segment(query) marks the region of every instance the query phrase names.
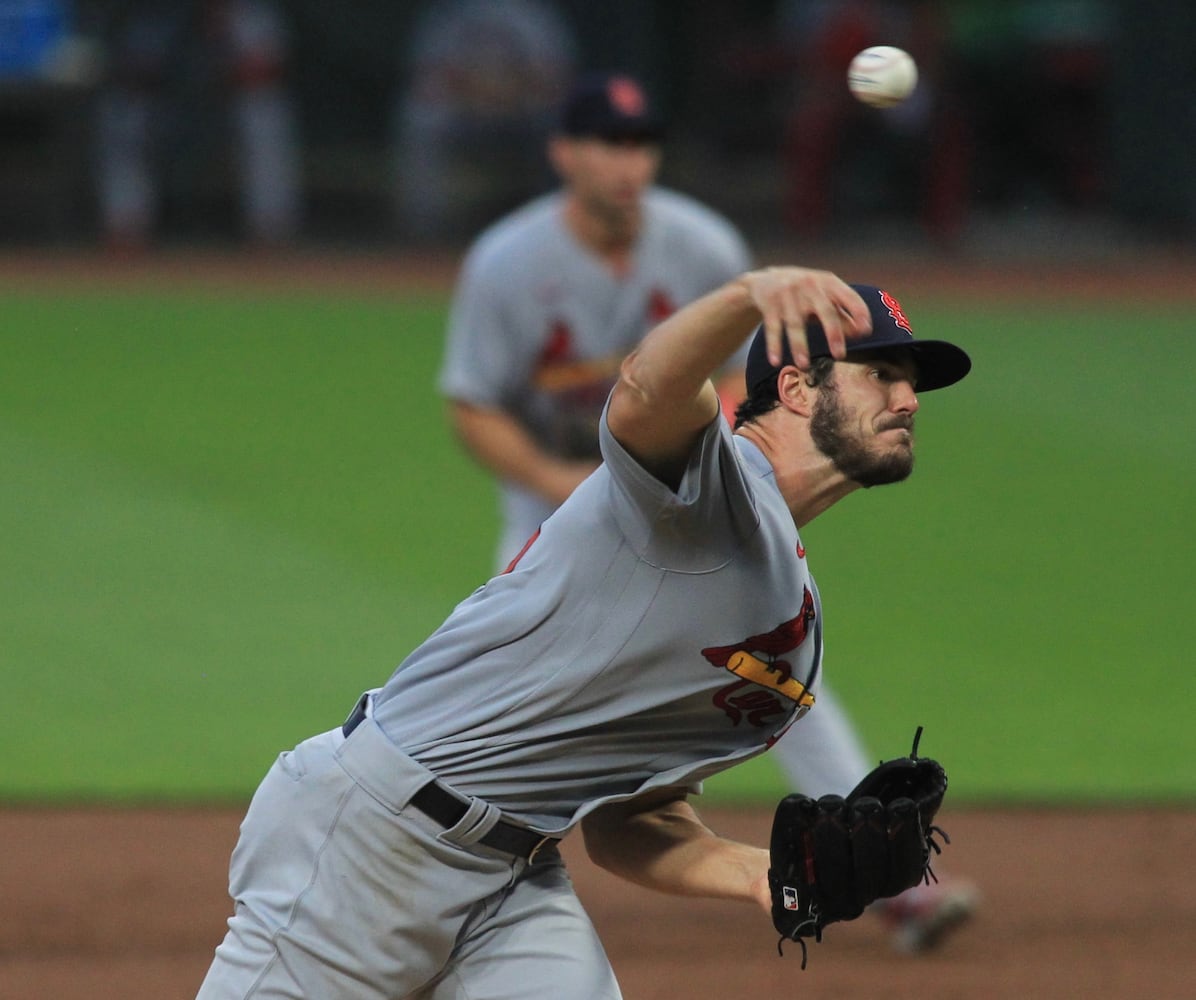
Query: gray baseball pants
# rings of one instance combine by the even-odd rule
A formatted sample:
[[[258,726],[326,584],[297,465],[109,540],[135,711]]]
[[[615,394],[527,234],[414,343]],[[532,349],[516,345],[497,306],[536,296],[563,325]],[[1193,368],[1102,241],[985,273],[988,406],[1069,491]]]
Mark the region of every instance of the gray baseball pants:
[[[455,827],[445,830],[408,803],[412,795],[430,780],[430,773],[399,751],[369,718],[345,737],[339,729],[311,738],[279,757],[257,790],[246,815],[230,866],[230,894],[236,907],[197,1000],[402,1000],[559,1000],[563,997],[614,1000],[621,996],[607,957],[555,848],[530,863],[476,843],[498,816],[494,808],[478,801]]]

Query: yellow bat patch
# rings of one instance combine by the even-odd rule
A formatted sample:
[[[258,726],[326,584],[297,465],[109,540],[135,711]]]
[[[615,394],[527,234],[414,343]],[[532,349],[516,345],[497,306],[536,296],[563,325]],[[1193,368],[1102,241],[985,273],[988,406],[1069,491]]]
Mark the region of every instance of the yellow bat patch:
[[[788,666],[784,664],[779,665],[766,662],[745,651],[737,651],[732,654],[726,664],[726,668],[740,677],[758,685],[769,688],[789,700],[806,707],[812,706],[815,700],[814,696],[808,692],[803,684],[791,676]]]

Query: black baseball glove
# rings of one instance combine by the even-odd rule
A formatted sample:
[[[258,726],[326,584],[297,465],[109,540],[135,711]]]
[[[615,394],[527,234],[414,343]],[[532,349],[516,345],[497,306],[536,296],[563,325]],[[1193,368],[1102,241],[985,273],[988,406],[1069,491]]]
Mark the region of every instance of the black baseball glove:
[[[931,852],[942,853],[933,835],[938,834],[945,844],[950,839],[933,822],[946,793],[947,779],[943,768],[933,759],[916,756],[922,730],[918,727],[910,755],[878,764],[847,796],[825,795],[817,799],[793,793],[778,803],[771,834],[769,879],[774,926],[781,935],[778,950],[786,939],[797,941],[803,949],[802,968],[806,968],[806,936],[820,941],[823,928],[830,923],[857,918],[877,898],[890,897],[934,876],[930,868]]]

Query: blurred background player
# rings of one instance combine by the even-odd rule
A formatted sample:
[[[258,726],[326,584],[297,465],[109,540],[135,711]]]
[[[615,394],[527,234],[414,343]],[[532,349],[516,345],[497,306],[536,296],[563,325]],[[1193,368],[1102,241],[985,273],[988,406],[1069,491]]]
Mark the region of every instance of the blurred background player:
[[[499,480],[503,523],[495,567],[504,567],[548,516],[599,463],[597,422],[621,361],[649,330],[675,310],[749,268],[751,255],[741,234],[724,218],[685,195],[653,186],[659,166],[662,126],[639,83],[628,76],[596,75],[583,78],[572,92],[547,147],[548,158],[563,186],[513,212],[483,232],[467,253],[452,304],[445,360],[440,380],[455,430],[469,452]],[[741,372],[734,372],[727,383],[740,394]]]
[[[97,142],[100,217],[106,241],[115,250],[137,250],[157,236],[171,171],[212,169],[213,162],[205,141],[209,128],[219,132],[221,141],[212,147],[235,150],[234,173],[239,189],[243,235],[257,246],[281,246],[295,238],[301,221],[301,172],[295,113],[286,79],[288,36],[280,10],[267,0],[136,0],[116,9],[104,30],[108,45],[108,73],[98,105]],[[207,120],[211,107],[221,113],[218,125]],[[189,187],[204,187],[203,179],[191,176]]]
[[[728,220],[687,196],[656,186],[664,128],[639,82],[622,74],[584,76],[569,95],[547,150],[561,187],[508,215],[483,232],[468,251],[453,299],[440,384],[455,432],[468,452],[498,480],[502,522],[494,566],[498,572],[514,559],[544,521],[599,464],[597,423],[622,359],[648,331],[675,310],[751,267],[746,240]],[[849,791],[873,765],[834,693],[824,683],[815,710],[774,748],[790,782],[809,795]],[[923,951],[972,912],[977,898],[971,885],[945,880],[907,892],[876,910],[892,924],[898,949]],[[741,353],[719,383],[728,414],[745,392]]]

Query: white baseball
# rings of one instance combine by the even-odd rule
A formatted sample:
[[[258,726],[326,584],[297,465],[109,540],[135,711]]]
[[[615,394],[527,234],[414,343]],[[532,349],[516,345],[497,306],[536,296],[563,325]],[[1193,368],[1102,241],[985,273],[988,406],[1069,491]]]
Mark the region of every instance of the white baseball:
[[[848,86],[852,94],[863,103],[880,108],[891,107],[905,100],[914,91],[918,76],[916,64],[910,55],[902,49],[891,46],[874,46],[863,50],[854,57],[849,67],[847,76]]]

